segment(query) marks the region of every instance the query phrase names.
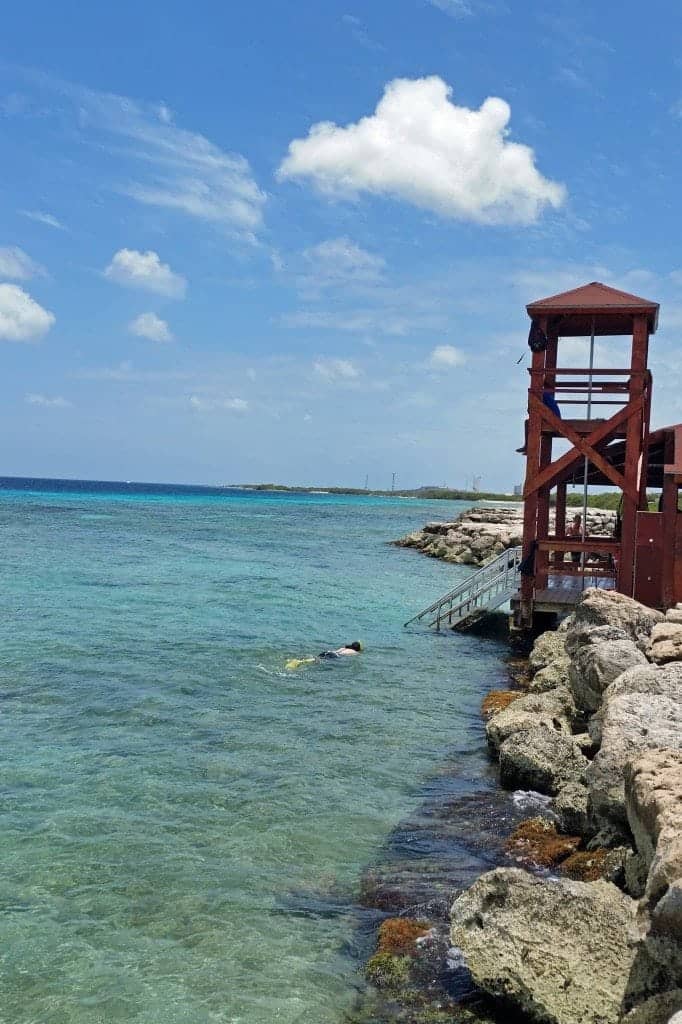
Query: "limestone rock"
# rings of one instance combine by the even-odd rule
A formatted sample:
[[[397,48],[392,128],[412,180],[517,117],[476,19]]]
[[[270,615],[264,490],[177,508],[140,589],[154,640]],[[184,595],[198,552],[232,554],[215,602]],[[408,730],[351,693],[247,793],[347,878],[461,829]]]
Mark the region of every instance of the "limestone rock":
[[[500,746],[500,775],[502,784],[508,788],[530,789],[544,794],[555,795],[567,784],[584,782],[589,763],[572,739],[560,732],[540,726],[535,726],[514,732]]]
[[[603,713],[601,728],[601,748],[587,770],[591,824],[596,829],[614,829],[627,836],[628,825],[626,813],[624,784],[626,763],[641,753],[658,748],[682,749],[682,704],[669,696],[653,693],[630,693],[617,696],[609,700]]]
[[[625,891],[631,896],[636,899],[642,899],[645,890],[648,872],[648,866],[640,855],[631,849],[626,857],[625,866]]]
[[[665,619],[670,622],[677,623],[682,623],[682,609],[677,607],[668,610],[665,614]]]
[[[570,653],[570,637],[586,627],[608,625],[620,627],[637,643],[641,650],[645,649],[654,626],[664,618],[663,614],[647,607],[632,599],[615,591],[609,591],[597,588],[588,588],[573,611],[573,624],[567,638],[567,649]]]
[[[668,621],[657,624],[652,631],[648,653],[650,658],[658,664],[682,660],[682,619],[680,622]]]
[[[539,693],[548,691],[560,686],[568,686],[571,659],[565,654],[556,658],[534,674],[528,683],[529,692]]]
[[[597,643],[590,642],[580,648],[574,655],[569,671],[569,683],[578,708],[584,711],[593,712],[598,709],[602,701],[602,696],[607,687],[626,670],[637,665],[647,666],[646,658],[631,639],[607,639]]]
[[[569,834],[585,835],[588,827],[588,791],[586,786],[577,782],[570,782],[562,787],[553,802],[553,809],[559,820],[562,830]]]
[[[629,986],[629,974],[635,954],[631,938],[636,904],[609,882],[588,883],[540,879],[518,869],[499,869],[486,874],[456,900],[451,911],[451,940],[463,951],[476,984],[492,996],[509,1000],[531,1019],[546,1024],[617,1024]]]
[[[599,626],[591,624],[585,625],[578,625],[574,624],[569,628],[566,640],[566,653],[571,657],[588,644],[596,645],[611,640],[627,640],[632,638],[625,630],[618,626],[612,625],[603,625]]]
[[[495,750],[514,732],[538,726],[558,731],[567,735],[571,735],[571,719],[575,711],[572,696],[566,688],[539,694],[526,694],[513,701],[509,706],[493,715],[486,724],[486,733],[489,745]]]
[[[661,667],[650,665],[637,665],[625,671],[609,685],[604,693],[602,706],[590,720],[588,729],[593,741],[598,746],[601,742],[602,723],[609,701],[618,696],[637,693],[662,695],[674,700],[682,700],[682,664],[671,663]]]
[[[536,638],[531,652],[528,659],[529,670],[533,674],[541,670],[558,658],[565,656],[565,634],[557,631],[547,631]]]
[[[669,916],[677,909],[677,929],[682,942],[682,750],[659,750],[649,751],[625,766],[625,785],[627,816],[638,851],[649,870],[645,894],[653,913],[668,889],[676,887],[659,916]]]
[[[475,507],[464,512],[453,522],[428,522],[422,530],[415,531],[394,542],[397,546],[412,547],[427,555],[455,563],[482,566],[505,549],[522,544],[523,520],[523,509],[521,503],[510,507]],[[587,521],[588,531],[594,534],[609,532],[614,519],[614,513],[602,510],[588,510]]]

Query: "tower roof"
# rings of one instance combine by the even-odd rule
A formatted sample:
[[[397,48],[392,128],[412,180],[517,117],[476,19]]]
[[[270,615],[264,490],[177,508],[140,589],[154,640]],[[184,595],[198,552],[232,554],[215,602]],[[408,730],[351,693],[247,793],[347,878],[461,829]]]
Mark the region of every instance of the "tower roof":
[[[596,335],[611,335],[632,334],[632,316],[646,314],[650,333],[654,333],[657,327],[659,304],[598,282],[593,282],[531,303],[526,307],[530,318],[542,317],[559,318],[554,325],[560,336],[585,336],[591,333],[593,321]]]

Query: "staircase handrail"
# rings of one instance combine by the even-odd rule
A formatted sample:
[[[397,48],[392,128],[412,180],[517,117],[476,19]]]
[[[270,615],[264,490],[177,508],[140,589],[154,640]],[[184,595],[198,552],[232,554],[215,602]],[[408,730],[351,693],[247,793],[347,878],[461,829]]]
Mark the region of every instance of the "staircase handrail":
[[[475,607],[471,610],[481,610],[481,606],[475,602],[485,593],[499,588],[499,584],[511,575],[515,590],[518,582],[519,568],[522,550],[521,546],[514,546],[503,551],[490,562],[483,566],[452,590],[447,593],[405,623],[405,627],[435,612],[438,613],[435,620],[439,623],[441,618],[440,611],[446,605],[451,605],[448,614],[451,618],[455,611],[452,606],[459,599],[458,612],[463,605],[475,603]]]

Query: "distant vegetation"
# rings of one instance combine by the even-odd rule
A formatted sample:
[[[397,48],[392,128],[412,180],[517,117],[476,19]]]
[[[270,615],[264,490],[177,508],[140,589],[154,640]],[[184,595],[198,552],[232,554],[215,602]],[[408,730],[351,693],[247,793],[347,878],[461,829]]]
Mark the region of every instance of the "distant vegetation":
[[[622,495],[618,492],[606,492],[599,494],[588,494],[588,503],[589,507],[610,510],[617,510],[621,501]],[[566,500],[567,506],[574,507],[583,507],[583,493],[568,493]]]
[[[523,496],[492,492],[482,492],[436,487],[423,487],[415,489],[377,490],[366,490],[362,488],[336,487],[300,487],[269,483],[237,485],[249,490],[301,493],[323,492],[333,494],[420,498],[426,500],[475,501],[497,501],[509,503],[518,503],[523,501]],[[622,498],[620,492],[604,492],[596,494],[588,494],[588,507],[608,510],[617,510]],[[569,493],[567,497],[567,507],[583,507],[583,495],[581,491]],[[659,494],[653,493],[648,495],[649,508],[655,510],[658,506]]]
[[[593,508],[616,510],[619,508],[622,498],[621,492],[609,492],[593,495],[588,495],[588,505]],[[572,493],[567,495],[567,506],[578,507],[582,507],[583,503],[583,498],[582,493]],[[648,493],[647,498],[649,509],[655,511],[658,509],[658,504],[660,495],[657,493]]]
[[[392,497],[407,497],[425,499],[478,501],[483,500],[513,502],[522,502],[521,496],[491,492],[481,492],[435,487],[423,487],[415,489],[375,490],[345,487],[304,487],[288,486],[277,484],[247,484],[235,486],[251,490],[302,493],[316,493],[323,492],[333,494],[383,496]]]

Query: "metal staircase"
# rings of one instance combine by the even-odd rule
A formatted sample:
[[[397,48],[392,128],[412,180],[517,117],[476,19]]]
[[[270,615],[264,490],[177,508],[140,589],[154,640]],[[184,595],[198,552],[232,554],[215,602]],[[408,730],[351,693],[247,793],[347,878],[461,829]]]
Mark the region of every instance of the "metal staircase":
[[[522,546],[516,546],[505,550],[492,561],[474,573],[464,582],[405,623],[408,626],[418,621],[427,620],[426,624],[440,629],[442,624],[452,628],[461,627],[499,607],[507,601],[519,590],[520,584],[519,566],[521,561]]]

